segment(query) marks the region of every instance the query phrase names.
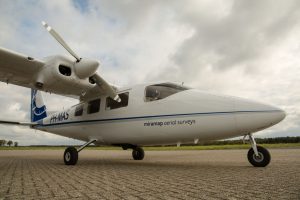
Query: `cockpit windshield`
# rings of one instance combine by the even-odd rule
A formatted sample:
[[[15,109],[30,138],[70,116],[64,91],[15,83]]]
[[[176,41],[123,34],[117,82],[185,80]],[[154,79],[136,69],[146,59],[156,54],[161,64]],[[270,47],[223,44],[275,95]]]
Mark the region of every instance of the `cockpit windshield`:
[[[190,88],[172,83],[160,83],[162,84],[158,84],[147,86],[145,90],[145,100],[146,102],[159,100],[182,91],[190,89]]]

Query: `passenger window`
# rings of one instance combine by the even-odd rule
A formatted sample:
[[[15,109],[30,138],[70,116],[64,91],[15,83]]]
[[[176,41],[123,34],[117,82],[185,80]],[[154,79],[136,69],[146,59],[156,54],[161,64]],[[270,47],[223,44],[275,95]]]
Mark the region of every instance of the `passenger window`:
[[[75,116],[82,116],[83,112],[83,106],[85,105],[81,104],[79,105],[77,105],[75,109]]]
[[[99,112],[100,108],[100,101],[101,103],[100,99],[95,99],[97,100],[93,100],[89,102],[88,103],[87,114],[91,114],[94,113]]]
[[[127,91],[126,93],[118,94],[121,100],[121,102],[118,102],[109,97],[106,98],[106,110],[110,110],[119,108],[128,106],[129,94]]]

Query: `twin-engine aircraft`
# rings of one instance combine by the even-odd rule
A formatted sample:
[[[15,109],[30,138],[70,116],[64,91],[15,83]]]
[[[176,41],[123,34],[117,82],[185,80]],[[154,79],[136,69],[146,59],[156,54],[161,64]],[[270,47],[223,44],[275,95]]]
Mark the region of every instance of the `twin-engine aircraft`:
[[[116,87],[105,81],[97,71],[99,64],[97,60],[79,57],[67,44],[58,33],[43,21],[43,25],[47,30],[75,59],[60,55],[47,57],[41,60],[26,56],[0,47],[0,81],[25,87],[31,88],[31,122],[23,122],[1,121],[1,123],[23,125],[28,125],[33,129],[44,131],[87,142],[79,148],[71,147],[66,148],[63,158],[66,165],[75,165],[78,160],[78,153],[91,143],[105,145],[121,146],[124,150],[132,149],[132,156],[134,160],[142,160],[144,156],[143,146],[154,145],[164,145],[192,143],[196,144],[200,141],[217,140],[241,136],[248,136],[252,147],[248,152],[248,160],[254,167],[264,167],[269,164],[271,157],[267,149],[257,145],[252,133],[256,132],[274,125],[285,118],[285,112],[276,107],[240,98],[208,93],[170,82],[163,82],[148,84],[142,84],[125,87]],[[79,103],[67,109],[50,115],[47,111],[42,98],[41,91],[48,92],[79,99]]]

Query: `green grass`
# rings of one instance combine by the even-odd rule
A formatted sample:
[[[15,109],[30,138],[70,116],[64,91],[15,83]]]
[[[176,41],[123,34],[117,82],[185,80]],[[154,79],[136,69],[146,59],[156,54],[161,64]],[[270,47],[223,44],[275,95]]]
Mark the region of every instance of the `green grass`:
[[[2,146],[1,145],[0,150],[58,150],[65,149],[65,147],[47,146],[48,147],[36,147],[26,146],[10,147],[6,146]]]
[[[232,145],[216,145],[196,146],[184,146],[178,147],[174,146],[160,147],[145,147],[144,150],[147,151],[158,151],[179,150],[214,150],[235,149],[246,149],[250,148],[250,144],[234,144]],[[63,150],[66,148],[61,146],[59,147],[52,146],[34,147],[28,147],[20,146],[18,147],[0,147],[0,150]],[[267,148],[300,148],[300,143],[281,143],[279,144],[258,144],[262,146],[263,146]],[[122,148],[118,147],[114,147],[107,146],[103,147],[88,147],[85,149],[90,150],[119,150]]]
[[[197,146],[183,146],[179,147],[179,148],[174,146],[168,147],[145,147],[145,150],[215,150],[234,149],[248,149],[250,148],[250,144],[233,144],[231,145],[215,145]],[[300,148],[300,143],[285,143],[283,144],[258,144],[267,148]]]

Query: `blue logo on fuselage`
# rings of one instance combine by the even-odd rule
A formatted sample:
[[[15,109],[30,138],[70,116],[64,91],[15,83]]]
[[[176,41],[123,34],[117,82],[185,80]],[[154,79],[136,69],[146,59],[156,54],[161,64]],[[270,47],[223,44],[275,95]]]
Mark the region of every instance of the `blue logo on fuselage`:
[[[31,121],[33,122],[38,121],[46,117],[47,117],[46,108],[46,107],[47,106],[43,105],[40,107],[39,108],[36,104],[37,92],[37,90],[33,90],[32,88],[31,95]]]

